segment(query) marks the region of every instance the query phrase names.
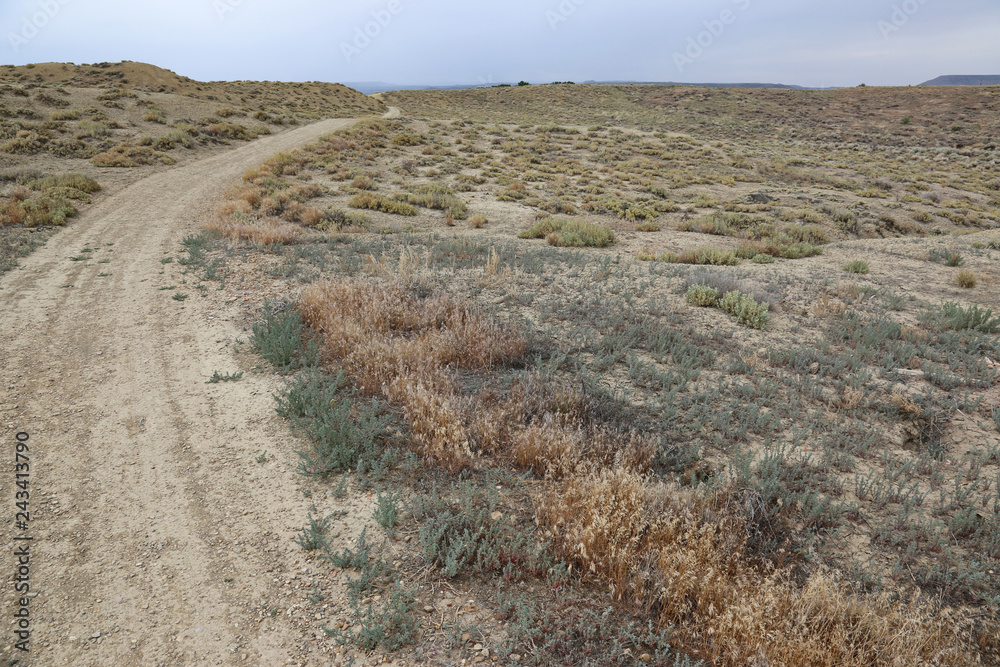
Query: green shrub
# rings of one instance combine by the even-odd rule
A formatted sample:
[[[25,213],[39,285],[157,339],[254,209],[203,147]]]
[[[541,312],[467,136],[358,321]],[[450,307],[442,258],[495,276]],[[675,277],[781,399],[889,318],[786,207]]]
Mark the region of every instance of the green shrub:
[[[304,339],[305,328],[301,314],[298,310],[290,309],[282,311],[274,307],[269,302],[264,305],[263,319],[252,326],[251,343],[256,346],[260,354],[275,366],[286,370],[302,366],[310,366],[315,364],[318,353],[318,344],[314,338],[307,343]]]
[[[53,112],[52,116],[52,120],[57,121],[78,120],[82,117],[80,111],[71,109],[70,110],[58,111]]]
[[[770,264],[776,261],[774,257],[766,253],[756,254],[753,258],[752,256],[752,261],[757,264]]]
[[[42,191],[53,188],[67,188],[72,189],[86,193],[93,193],[101,190],[100,184],[93,178],[77,173],[67,173],[48,176],[30,181],[26,184],[30,189]]]
[[[395,198],[400,201],[404,201],[410,204],[436,210],[445,210],[453,219],[464,220],[468,218],[468,208],[466,203],[455,195],[453,190],[445,186],[437,184],[426,184],[418,187],[410,194],[397,194]]]
[[[648,251],[641,251],[636,258],[640,261],[654,261],[668,263],[676,263],[696,265],[725,266],[734,266],[739,263],[739,259],[732,251],[709,247],[699,247],[701,248],[683,250],[680,254],[666,251],[656,255]]]
[[[705,285],[692,285],[687,289],[686,298],[689,304],[699,307],[714,307],[718,304],[719,294],[718,290],[712,287]]]
[[[333,209],[325,212],[322,220],[314,227],[320,231],[329,232],[339,231],[345,228],[353,228],[367,229],[371,226],[371,220],[365,214],[358,212],[347,212],[337,209]]]
[[[347,381],[344,375],[331,376],[316,370],[310,370],[299,375],[285,387],[283,392],[275,396],[277,414],[288,419],[308,437],[309,449],[297,452],[301,459],[300,473],[315,477],[322,477],[356,468],[361,460],[373,461],[384,455],[379,441],[385,433],[386,421],[380,414],[381,405],[376,402],[358,401],[347,388]]]
[[[545,560],[543,551],[530,533],[513,525],[507,517],[496,518],[501,499],[493,486],[482,486],[466,480],[452,485],[447,497],[436,488],[429,493],[415,498],[411,508],[412,516],[420,522],[419,543],[425,561],[438,567],[450,579],[465,573],[504,573],[505,578],[520,578],[526,573],[540,570]]]
[[[738,322],[755,329],[762,329],[769,323],[769,304],[759,304],[752,296],[744,294],[738,291],[733,291],[725,294],[719,302],[719,307],[736,318]]]
[[[995,250],[1000,250],[1000,238],[993,238],[988,243],[988,248]]]
[[[701,247],[694,250],[686,250],[681,252],[677,257],[677,263],[699,265],[724,266],[733,266],[739,264],[739,259],[732,251],[709,247]]]
[[[390,536],[394,534],[394,530],[398,522],[398,505],[400,497],[398,493],[394,493],[390,491],[384,494],[381,492],[377,493],[377,504],[372,516],[375,521],[385,529]]]
[[[417,134],[411,133],[401,133],[392,138],[392,142],[394,145],[401,146],[416,146],[424,144],[425,142],[424,138]]]
[[[928,259],[931,261],[954,267],[960,266],[964,263],[964,259],[960,253],[952,249],[946,249],[936,248],[929,251]]]
[[[779,235],[779,238],[742,244],[735,252],[736,256],[743,259],[752,259],[762,254],[789,259],[799,259],[823,254],[823,248],[806,242],[792,242],[786,237]]]
[[[152,122],[160,124],[166,124],[167,119],[163,112],[157,109],[152,110],[148,111],[143,115],[143,120],[147,122]]]
[[[224,123],[215,123],[208,125],[205,129],[205,133],[213,137],[221,139],[248,141],[258,138],[258,133],[240,124]]]
[[[677,227],[681,231],[691,231],[699,233],[723,236],[727,236],[731,234],[733,230],[727,221],[719,214],[712,214],[714,215],[703,216],[690,220],[684,221]]]
[[[399,201],[378,194],[365,192],[354,196],[349,200],[348,205],[353,208],[365,209],[378,211],[386,213],[407,216],[416,216],[418,212],[415,207],[407,203]]]
[[[829,238],[825,229],[819,225],[812,224],[806,225],[790,225],[784,228],[783,232],[796,243],[803,243],[813,245],[823,245],[829,242]]]
[[[609,228],[591,223],[583,220],[573,219],[547,218],[536,223],[530,228],[519,233],[518,237],[524,239],[546,238],[551,245],[558,246],[581,247],[604,247],[615,244],[617,240],[613,231]]]
[[[43,195],[23,201],[19,204],[24,216],[24,227],[31,227],[46,225],[53,225],[60,226],[65,224],[66,220],[76,214],[77,210],[66,198],[59,196]]]
[[[843,266],[843,268],[846,272],[854,274],[867,275],[870,269],[868,261],[864,260],[852,260]]]
[[[808,257],[817,256],[823,254],[823,248],[809,243],[801,242],[785,245],[765,245],[767,253],[789,259],[798,259]]]
[[[947,302],[936,308],[932,308],[923,315],[924,321],[934,328],[941,330],[970,330],[985,333],[995,333],[1000,332],[1000,317],[994,317],[992,309],[984,308],[974,305],[969,308],[965,308],[955,302]]]

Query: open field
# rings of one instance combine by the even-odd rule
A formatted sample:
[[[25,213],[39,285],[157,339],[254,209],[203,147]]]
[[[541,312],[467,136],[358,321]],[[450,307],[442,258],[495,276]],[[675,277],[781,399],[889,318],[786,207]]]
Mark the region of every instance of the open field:
[[[365,122],[247,173],[210,229],[249,248],[275,286],[283,280],[333,372],[342,371],[361,396],[385,400],[407,432],[408,450],[453,471],[509,468],[530,475],[531,519],[548,551],[666,630],[687,655],[717,664],[816,664],[891,664],[889,653],[906,663],[996,660],[1000,559],[1000,477],[998,268],[1000,241],[993,135],[995,91],[852,90],[819,93],[548,86],[516,89],[386,94],[386,102],[405,108],[403,119]],[[353,468],[326,450],[320,435],[303,469],[323,477]],[[421,537],[445,528],[411,509]],[[363,447],[346,460],[373,465]],[[321,414],[300,413],[307,434]],[[844,111],[864,102],[871,111],[859,118]],[[411,508],[428,492],[417,481]],[[558,655],[538,650],[539,665]]]
[[[280,658],[300,664],[832,665],[1000,664],[1000,177],[995,167],[999,89],[858,89],[817,92],[560,85],[383,95],[402,115],[358,122],[253,163],[244,150],[242,179],[230,176],[204,232],[178,224],[129,282],[151,278],[161,297],[144,317],[185,321],[170,335],[200,341],[187,365],[216,341],[203,373],[225,418],[197,415],[206,437],[197,489],[230,484],[206,506],[243,550],[224,582],[247,586],[253,604],[233,616],[257,615],[226,665]],[[278,592],[267,586],[229,513],[234,506],[253,512],[282,543]],[[224,454],[212,430],[235,418],[248,420],[234,456]],[[262,478],[272,509],[250,511],[252,478]],[[84,270],[97,246],[89,238],[74,260]],[[225,616],[209,604],[203,614],[217,634]],[[201,644],[190,634],[187,641],[217,656],[227,642]]]

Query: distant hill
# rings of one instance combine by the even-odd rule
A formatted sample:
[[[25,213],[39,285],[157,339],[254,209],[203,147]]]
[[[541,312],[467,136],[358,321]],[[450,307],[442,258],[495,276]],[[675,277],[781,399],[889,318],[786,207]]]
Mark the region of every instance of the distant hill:
[[[435,85],[405,84],[393,84],[382,82],[345,82],[344,84],[367,95],[384,92],[411,90],[462,90],[493,87],[499,85],[515,85],[515,82],[496,82],[473,84]],[[816,89],[794,85],[765,83],[689,83],[667,82],[651,82],[624,80],[616,80],[600,81],[588,80],[580,83],[591,85],[649,85],[726,88],[741,89],[763,89],[812,90]],[[546,85],[544,82],[532,85]]]
[[[671,86],[700,87],[744,89],[763,89],[767,88],[776,89],[805,90],[816,90],[813,88],[809,88],[795,85],[766,83],[698,83],[664,82],[624,81],[586,81],[587,84],[626,85],[648,85]]]
[[[1000,85],[1000,75],[949,75],[936,78],[919,85],[928,86],[991,86]]]
[[[284,114],[306,118],[364,115],[385,111],[382,103],[341,84],[318,82],[302,82],[298,83],[241,81],[223,82],[201,82],[149,64],[124,61],[117,63],[100,63],[88,65],[76,65],[72,63],[41,63],[22,66],[0,65],[0,84],[31,84],[85,88],[119,87],[154,93],[165,93],[226,104],[252,112],[262,111],[271,114]]]
[[[395,84],[377,81],[372,82],[344,82],[344,85],[367,95],[385,92],[407,90],[460,90],[494,86],[496,83],[466,84],[441,85],[403,84]]]

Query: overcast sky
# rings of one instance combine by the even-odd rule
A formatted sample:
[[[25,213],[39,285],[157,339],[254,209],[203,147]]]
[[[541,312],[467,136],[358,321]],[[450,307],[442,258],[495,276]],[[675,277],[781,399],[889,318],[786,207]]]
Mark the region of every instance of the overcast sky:
[[[134,61],[149,62],[199,80],[373,81],[422,84],[573,80],[615,80],[784,83],[818,87],[917,84],[943,74],[1000,74],[1000,4],[995,0],[716,0],[705,2],[669,0],[357,0],[0,0],[1,63]]]

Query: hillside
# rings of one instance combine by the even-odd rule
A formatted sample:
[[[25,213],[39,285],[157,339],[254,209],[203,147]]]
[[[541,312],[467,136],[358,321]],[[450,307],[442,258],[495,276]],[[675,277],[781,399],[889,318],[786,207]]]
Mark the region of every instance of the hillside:
[[[122,87],[149,93],[167,93],[208,101],[241,106],[246,113],[261,111],[274,115],[288,114],[303,118],[344,117],[382,113],[385,109],[379,102],[340,84],[317,82],[302,82],[298,83],[242,81],[228,82],[200,82],[153,65],[126,61],[119,63],[102,63],[91,65],[78,65],[63,63],[42,63],[16,67],[9,65],[0,68],[0,82],[39,85],[58,85],[81,88]]]
[[[1000,75],[950,75],[938,77],[922,84],[924,86],[993,86],[1000,85]]]
[[[734,89],[629,85],[597,86],[544,85],[524,87],[454,91],[398,91],[385,94],[385,101],[418,116],[432,118],[447,117],[449,108],[462,108],[469,118],[479,121],[543,123],[559,117],[560,122],[587,125],[601,123],[621,125],[648,130],[667,128],[700,136],[736,139],[764,137],[788,141],[804,140],[868,145],[967,148],[988,148],[1000,135],[1000,90],[973,88],[962,89],[865,87],[810,91],[767,89]]]
[[[342,85],[326,83],[234,82],[198,82],[152,65],[125,62],[116,64],[80,65],[49,63],[21,66],[0,66],[0,210],[0,273],[16,265],[16,258],[28,252],[50,233],[51,225],[62,225],[82,207],[143,177],[153,170],[191,161],[214,152],[323,118],[370,116],[385,110],[383,103]]]

